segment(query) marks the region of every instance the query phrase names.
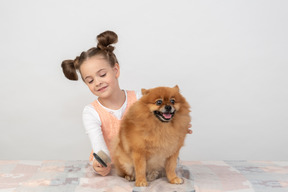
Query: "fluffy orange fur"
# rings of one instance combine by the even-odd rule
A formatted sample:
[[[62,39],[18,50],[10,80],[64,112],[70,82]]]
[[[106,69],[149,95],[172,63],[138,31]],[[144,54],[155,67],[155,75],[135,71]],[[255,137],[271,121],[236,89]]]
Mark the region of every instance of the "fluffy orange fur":
[[[126,178],[127,180],[132,181],[136,179],[135,184],[137,186],[146,186],[148,185],[147,181],[153,180],[157,178],[162,169],[165,169],[168,181],[173,184],[180,184],[184,181],[176,175],[175,170],[180,149],[184,144],[184,140],[187,133],[189,124],[191,120],[189,113],[190,106],[185,99],[179,92],[178,85],[172,88],[166,87],[158,87],[146,90],[142,88],[142,97],[132,105],[122,121],[119,133],[114,142],[112,149],[112,158],[118,175]],[[156,111],[163,110],[163,108],[167,109],[175,110],[170,120],[166,122],[161,121],[154,113]]]

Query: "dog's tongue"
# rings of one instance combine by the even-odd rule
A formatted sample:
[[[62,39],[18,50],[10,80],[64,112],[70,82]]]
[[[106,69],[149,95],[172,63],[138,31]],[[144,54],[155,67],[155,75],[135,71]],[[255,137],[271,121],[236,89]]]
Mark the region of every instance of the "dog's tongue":
[[[170,119],[172,115],[169,113],[163,113],[163,115],[166,119]]]

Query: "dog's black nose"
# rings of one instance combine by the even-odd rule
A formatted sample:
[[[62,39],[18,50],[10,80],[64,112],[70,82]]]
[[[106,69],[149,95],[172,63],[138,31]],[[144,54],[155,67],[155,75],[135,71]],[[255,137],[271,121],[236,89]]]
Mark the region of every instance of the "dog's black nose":
[[[166,111],[171,111],[172,107],[170,105],[166,105],[165,107]]]

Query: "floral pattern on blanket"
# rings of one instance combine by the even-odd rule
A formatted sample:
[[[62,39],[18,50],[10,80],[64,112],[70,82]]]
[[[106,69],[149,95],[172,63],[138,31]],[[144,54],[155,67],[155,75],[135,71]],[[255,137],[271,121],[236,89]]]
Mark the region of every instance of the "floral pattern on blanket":
[[[0,191],[14,192],[23,191],[36,192],[81,191],[87,192],[113,191],[117,192],[126,191],[162,191],[209,192],[284,192],[288,192],[288,161],[186,161],[180,162],[177,168],[177,174],[184,179],[184,184],[180,185],[173,185],[168,183],[165,177],[161,178],[149,183],[149,187],[135,187],[134,182],[129,182],[122,178],[116,176],[114,168],[109,176],[103,177],[96,174],[88,161],[20,161],[0,161]]]

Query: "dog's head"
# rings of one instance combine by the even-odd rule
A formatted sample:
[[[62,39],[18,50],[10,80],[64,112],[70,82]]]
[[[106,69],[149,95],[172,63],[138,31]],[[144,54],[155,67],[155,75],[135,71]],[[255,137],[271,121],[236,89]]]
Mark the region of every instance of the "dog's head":
[[[172,88],[168,87],[158,87],[151,89],[142,89],[142,95],[141,101],[142,101],[146,104],[150,111],[152,113],[162,122],[170,122],[181,107],[181,103],[185,100],[179,92],[179,89],[177,85],[176,86]]]

